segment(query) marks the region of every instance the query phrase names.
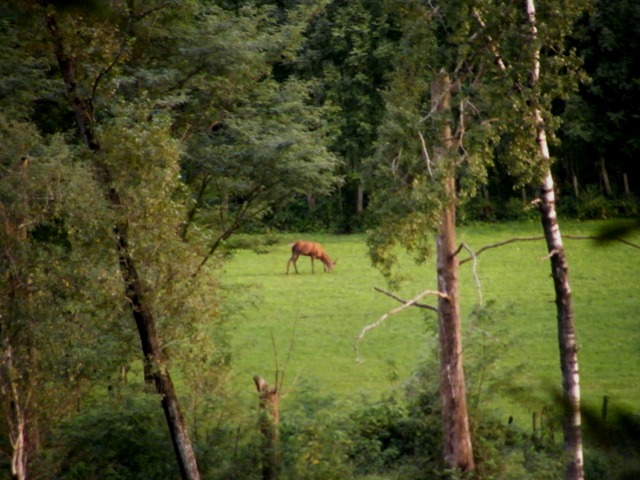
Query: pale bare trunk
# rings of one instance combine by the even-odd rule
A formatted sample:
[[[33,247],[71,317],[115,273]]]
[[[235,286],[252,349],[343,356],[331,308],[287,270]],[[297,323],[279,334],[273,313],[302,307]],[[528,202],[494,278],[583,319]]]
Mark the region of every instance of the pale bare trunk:
[[[610,181],[606,167],[604,156],[601,155],[599,161],[600,173],[602,180],[605,193],[608,197],[612,195],[612,190],[611,186]]]
[[[540,207],[542,224],[549,253],[556,300],[558,337],[562,377],[564,413],[563,417],[564,447],[568,456],[565,468],[565,479],[570,480],[579,480],[584,479],[580,403],[580,388],[578,358],[578,349],[575,332],[575,325],[570,284],[568,274],[568,261],[564,250],[560,229],[556,217],[554,187],[552,176],[548,174],[545,178],[542,188]]]
[[[8,430],[11,449],[11,475],[13,480],[26,480],[27,476],[27,465],[26,444],[25,440],[26,434],[26,417],[24,409],[25,403],[23,398],[21,398],[14,374],[13,351],[8,334],[3,334],[2,343],[2,356],[0,359],[0,392],[6,401],[7,407],[7,418]]]
[[[442,213],[440,229],[436,237],[437,272],[438,290],[446,295],[446,298],[439,297],[438,302],[441,392],[444,442],[444,462],[452,468],[463,471],[474,470],[474,464],[467,409],[465,380],[463,366],[461,321],[458,298],[458,260],[455,255],[456,247],[456,220],[455,211],[456,205],[455,178],[451,175],[445,179],[446,184],[447,204]],[[438,114],[448,114],[450,107],[450,84],[448,76],[441,74],[432,82],[432,110]],[[442,127],[439,143],[434,150],[435,162],[446,162],[452,146],[451,126],[445,121]]]
[[[364,209],[364,189],[362,184],[358,182],[357,190],[356,209],[356,213],[359,215],[363,213]]]
[[[575,198],[579,198],[579,185],[577,176],[574,171],[573,173],[572,171],[572,182],[574,193]]]
[[[626,172],[624,173],[623,174],[623,185],[624,191],[626,195],[630,195],[630,189],[629,185],[628,176]]]
[[[540,203],[541,221],[546,240],[551,266],[552,277],[554,282],[560,362],[562,377],[564,414],[563,418],[564,446],[567,456],[565,467],[565,480],[582,480],[584,476],[583,462],[578,359],[571,291],[568,274],[568,263],[556,214],[554,184],[550,168],[544,177],[541,189]],[[548,164],[550,158],[544,123],[540,110],[533,109],[537,128],[536,138],[543,161]],[[535,6],[533,0],[527,0],[526,4],[528,18],[530,23],[532,40],[536,40],[537,32],[535,14]],[[531,82],[534,86],[538,81],[540,73],[539,52],[536,52],[531,75]]]
[[[263,480],[276,480],[279,476],[281,468],[280,443],[279,422],[279,394],[277,386],[271,389],[262,377],[255,375],[254,380],[259,396],[259,406],[260,412],[259,427],[263,442],[261,454],[262,458],[262,476]]]
[[[316,206],[316,200],[315,196],[312,193],[308,193],[306,194],[307,206],[309,210],[310,211],[314,210]]]

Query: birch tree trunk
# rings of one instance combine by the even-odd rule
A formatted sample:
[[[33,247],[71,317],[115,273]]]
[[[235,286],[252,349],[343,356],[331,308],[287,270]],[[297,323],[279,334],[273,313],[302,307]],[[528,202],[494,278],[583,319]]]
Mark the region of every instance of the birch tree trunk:
[[[26,430],[26,419],[25,408],[26,404],[21,397],[14,374],[13,350],[9,336],[7,332],[3,330],[0,357],[0,393],[6,400],[8,410],[7,414],[8,434],[12,451],[11,456],[11,478],[15,480],[27,480]]]
[[[539,207],[541,214],[541,220],[551,263],[551,271],[554,284],[561,372],[562,372],[563,400],[564,412],[563,416],[564,448],[567,454],[564,477],[568,480],[580,480],[584,478],[583,463],[578,360],[573,308],[568,272],[568,263],[556,214],[554,184],[550,169],[545,174],[542,186]],[[547,165],[550,158],[543,119],[540,110],[535,107],[536,134],[541,156]],[[537,35],[534,0],[526,0],[527,14],[531,29],[531,40],[535,42]],[[535,54],[531,76],[532,87],[538,82],[540,73],[539,50]]]
[[[144,362],[145,380],[155,385],[156,390],[160,397],[183,480],[199,480],[200,476],[192,446],[179,405],[177,395],[164,359],[157,333],[154,313],[149,301],[146,297],[129,245],[128,222],[122,217],[114,227],[115,245],[126,296],[139,333]],[[115,211],[119,211],[122,207],[120,196],[113,186],[111,170],[101,159],[101,149],[99,141],[93,130],[92,121],[95,117],[91,103],[78,94],[73,57],[66,52],[64,38],[59,28],[55,14],[50,12],[45,15],[46,26],[52,41],[55,55],[66,89],[69,103],[75,115],[76,126],[82,140],[94,154],[92,160],[95,173],[104,191],[105,197]]]
[[[456,255],[456,199],[455,180],[452,174],[445,178],[447,203],[441,214],[440,229],[436,236],[437,276],[438,290],[446,294],[446,298],[439,297],[438,304],[440,361],[440,389],[441,393],[444,442],[444,461],[449,467],[462,471],[474,470],[472,445],[470,436],[466,398],[466,390],[463,366],[461,321],[458,297],[458,261]],[[438,115],[447,114],[450,109],[450,81],[447,75],[441,74],[432,82],[432,110]],[[440,142],[434,150],[435,162],[446,162],[452,146],[452,134],[450,124],[445,121],[442,126]]]
[[[612,196],[612,190],[608,172],[606,168],[605,159],[602,154],[599,159],[600,176],[602,180],[605,193],[608,197]]]

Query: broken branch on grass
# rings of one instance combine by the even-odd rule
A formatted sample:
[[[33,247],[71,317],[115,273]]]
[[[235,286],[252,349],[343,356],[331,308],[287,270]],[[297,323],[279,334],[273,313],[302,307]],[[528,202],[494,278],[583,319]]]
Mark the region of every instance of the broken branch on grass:
[[[415,306],[419,300],[428,295],[436,295],[442,298],[448,298],[447,294],[438,291],[430,290],[425,290],[412,299],[398,307],[389,311],[383,315],[375,322],[369,325],[365,326],[357,337],[354,345],[354,349],[356,353],[356,358],[358,362],[362,362],[359,352],[359,343],[366,333],[370,330],[378,327],[390,316],[400,312],[408,307]]]

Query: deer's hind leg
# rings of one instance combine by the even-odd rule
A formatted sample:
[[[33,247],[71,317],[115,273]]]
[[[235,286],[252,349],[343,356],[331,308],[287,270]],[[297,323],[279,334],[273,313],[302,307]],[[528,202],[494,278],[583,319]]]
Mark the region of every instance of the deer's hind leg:
[[[286,273],[288,274],[291,263],[293,263],[294,269],[296,274],[298,274],[299,273],[297,269],[297,263],[298,255],[293,254],[289,260],[287,264],[287,269]]]

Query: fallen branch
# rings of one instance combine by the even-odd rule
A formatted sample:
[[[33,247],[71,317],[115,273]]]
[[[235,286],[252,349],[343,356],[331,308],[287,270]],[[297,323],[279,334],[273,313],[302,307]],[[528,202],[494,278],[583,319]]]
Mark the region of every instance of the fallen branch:
[[[446,294],[438,291],[430,290],[425,290],[412,299],[407,302],[403,302],[401,306],[391,310],[380,317],[377,321],[372,324],[365,326],[357,337],[354,345],[354,349],[356,353],[356,358],[358,362],[362,362],[359,352],[359,343],[366,333],[370,330],[376,328],[380,325],[390,316],[396,314],[409,307],[414,306],[419,300],[428,295],[436,295],[442,298],[449,298]],[[399,300],[396,296],[395,298]]]

